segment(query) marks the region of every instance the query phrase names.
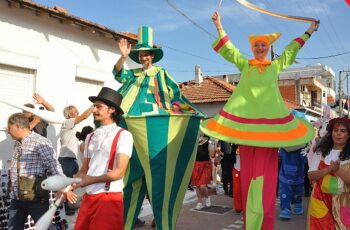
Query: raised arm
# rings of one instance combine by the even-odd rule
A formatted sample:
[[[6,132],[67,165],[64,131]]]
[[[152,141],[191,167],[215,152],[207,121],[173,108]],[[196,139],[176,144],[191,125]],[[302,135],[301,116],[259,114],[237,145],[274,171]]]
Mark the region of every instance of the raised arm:
[[[30,121],[29,126],[30,130],[32,131],[35,127],[35,126],[41,122],[41,120],[38,116],[34,115],[33,114],[33,119]]]
[[[296,58],[297,54],[299,51],[304,45],[307,40],[311,37],[312,33],[316,31],[317,30],[320,23],[320,21],[313,21],[308,29],[299,37],[292,40],[285,48],[285,49],[282,54],[277,60],[278,70],[278,72],[281,72],[289,66],[293,64],[293,63]]]
[[[74,123],[75,125],[78,124],[89,117],[93,111],[94,107],[92,106],[91,106],[80,115],[76,117]]]
[[[241,72],[244,66],[244,65],[248,63],[248,60],[244,57],[242,56],[240,52],[234,45],[231,41],[229,37],[225,32],[223,27],[221,23],[221,18],[219,12],[215,11],[212,17],[212,20],[216,28],[218,33],[218,37],[214,42],[212,45],[214,51],[221,55],[223,57],[228,61],[236,65],[237,69],[238,68]]]
[[[130,55],[131,48],[131,44],[128,43],[127,39],[121,38],[118,43],[118,46],[120,50],[121,56],[118,60],[115,65],[115,71],[118,72],[122,69],[124,63],[128,57],[129,53]]]
[[[221,19],[220,15],[218,11],[215,11],[212,17],[212,20],[217,30],[218,34],[219,34],[224,31],[223,27],[221,23]]]
[[[313,21],[310,26],[307,30],[306,33],[310,35],[310,37],[312,33],[316,31],[317,31],[317,30],[319,26],[320,22],[319,20],[317,21]]]
[[[41,96],[40,97],[39,93],[34,93],[32,97],[33,97],[33,100],[34,98],[37,102],[38,103],[44,106],[46,110],[54,112],[55,111],[54,107]]]

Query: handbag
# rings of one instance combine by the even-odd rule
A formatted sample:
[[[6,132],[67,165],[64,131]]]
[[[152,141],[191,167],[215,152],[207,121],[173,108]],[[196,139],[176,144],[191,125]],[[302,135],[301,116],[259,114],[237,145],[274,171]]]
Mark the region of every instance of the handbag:
[[[24,176],[19,176],[18,192],[19,200],[26,201],[31,201],[44,199],[48,198],[50,192],[41,188],[41,182],[46,179],[46,176],[44,177],[28,176],[30,177]]]
[[[24,201],[32,201],[37,200],[48,199],[49,195],[49,191],[45,190],[41,188],[41,182],[47,178],[46,173],[44,173],[44,176],[19,176],[20,174],[20,156],[19,154],[17,159],[18,191],[18,196],[19,200]]]

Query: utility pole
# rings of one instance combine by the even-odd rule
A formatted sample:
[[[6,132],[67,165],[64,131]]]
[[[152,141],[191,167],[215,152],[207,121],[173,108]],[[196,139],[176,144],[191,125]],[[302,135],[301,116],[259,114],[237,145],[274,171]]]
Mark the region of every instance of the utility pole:
[[[271,46],[271,60],[272,62],[275,58],[274,46],[272,44]]]
[[[346,106],[348,109],[348,116],[347,116],[349,119],[349,81],[348,77],[349,75],[347,72],[346,77]]]
[[[342,99],[342,82],[346,77],[347,81],[347,102],[345,103],[348,103],[349,99],[348,84],[348,75],[350,72],[350,71],[346,71],[342,70],[344,71],[339,71],[339,87],[338,91],[339,95],[339,102],[338,100],[339,106],[339,117],[342,117],[343,106]],[[345,77],[344,78],[343,80],[341,74],[343,73],[347,73]],[[348,117],[349,115],[349,104],[346,105],[348,105]]]
[[[341,75],[342,71],[339,71],[339,79],[338,92],[339,96],[338,94],[339,111],[339,116],[341,119],[342,115],[342,82]]]

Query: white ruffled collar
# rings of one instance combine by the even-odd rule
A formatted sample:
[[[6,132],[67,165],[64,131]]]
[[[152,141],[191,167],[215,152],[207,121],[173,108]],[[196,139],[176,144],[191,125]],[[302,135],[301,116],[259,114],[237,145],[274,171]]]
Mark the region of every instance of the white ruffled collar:
[[[114,132],[117,126],[115,123],[113,123],[108,125],[102,126],[101,126],[95,130],[94,135],[94,141],[95,141],[97,145],[97,149],[105,148],[106,146],[106,141],[108,136],[113,135],[114,135]]]

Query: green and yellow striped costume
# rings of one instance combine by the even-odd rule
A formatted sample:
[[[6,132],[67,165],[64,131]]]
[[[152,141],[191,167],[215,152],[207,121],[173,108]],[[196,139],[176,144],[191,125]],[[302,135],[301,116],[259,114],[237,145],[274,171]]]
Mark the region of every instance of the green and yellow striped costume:
[[[124,85],[117,91],[124,96],[121,106],[125,114],[121,125],[130,131],[134,138],[134,150],[124,180],[125,187],[124,192],[125,223],[124,230],[132,229],[141,207],[147,190],[154,215],[156,221],[157,229],[175,229],[176,223],[192,171],[195,158],[200,119],[204,116],[197,108],[195,113],[177,114],[171,114],[172,103],[177,101],[195,108],[181,93],[178,86],[165,69],[158,67],[153,67],[150,71],[144,72],[140,69],[129,70],[123,69],[118,73],[113,71],[116,80]]]

